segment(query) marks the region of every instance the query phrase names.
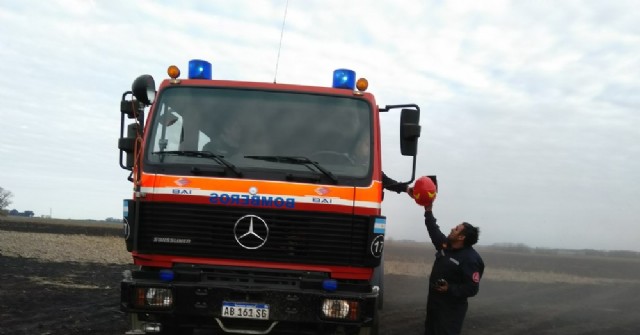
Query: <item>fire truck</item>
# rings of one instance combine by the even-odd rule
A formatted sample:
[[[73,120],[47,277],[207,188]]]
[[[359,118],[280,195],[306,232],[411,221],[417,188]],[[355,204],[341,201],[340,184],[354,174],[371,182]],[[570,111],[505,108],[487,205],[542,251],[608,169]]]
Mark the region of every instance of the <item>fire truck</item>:
[[[135,270],[127,271],[121,283],[120,309],[127,314],[131,325],[130,334],[159,333],[163,334],[190,333],[195,329],[209,328],[222,333],[261,334],[376,334],[383,295],[383,256],[386,219],[381,210],[383,195],[381,156],[381,112],[399,111],[400,155],[414,157],[409,183],[414,180],[418,139],[420,135],[419,108],[416,104],[378,106],[373,95],[367,91],[368,81],[347,68],[334,71],[331,87],[213,79],[211,62],[194,59],[188,63],[188,78],[181,78],[181,70],[172,64],[158,89],[151,75],[140,75],[121,99],[121,129],[118,143],[120,166],[130,171],[128,178],[132,183],[132,198],[124,200],[124,231],[126,248],[131,253]]]

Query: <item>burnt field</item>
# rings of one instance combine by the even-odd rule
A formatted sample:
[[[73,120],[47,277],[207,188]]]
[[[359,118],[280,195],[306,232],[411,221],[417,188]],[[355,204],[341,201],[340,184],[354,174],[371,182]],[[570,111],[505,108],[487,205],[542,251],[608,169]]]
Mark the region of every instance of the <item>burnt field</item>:
[[[127,323],[125,317],[119,310],[119,284],[124,270],[132,268],[120,236],[120,225],[94,223],[17,221],[4,218],[0,220],[0,328],[0,334],[125,334]],[[485,247],[478,247],[487,267],[479,295],[471,299],[463,334],[640,334],[640,310],[637,306],[640,288],[640,261],[637,256],[615,257],[611,255],[523,250],[501,250]],[[426,301],[426,280],[434,251],[431,245],[407,242],[387,241],[385,256],[385,307],[381,314],[381,334],[422,334]],[[199,334],[211,334],[203,329]]]

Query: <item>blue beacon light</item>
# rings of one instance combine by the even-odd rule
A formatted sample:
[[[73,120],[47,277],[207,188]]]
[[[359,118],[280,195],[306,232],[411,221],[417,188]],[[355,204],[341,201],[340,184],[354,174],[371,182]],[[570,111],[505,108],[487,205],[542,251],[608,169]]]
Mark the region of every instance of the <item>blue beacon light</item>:
[[[322,281],[322,285],[323,289],[329,292],[333,292],[337,290],[337,285],[338,287],[337,281],[333,279],[326,279]]]
[[[333,74],[333,83],[332,87],[334,88],[349,89],[353,90],[355,87],[355,79],[356,75],[353,70],[345,69],[336,69]]]
[[[172,270],[168,269],[163,269],[159,271],[159,274],[160,280],[167,282],[168,282],[172,281],[175,277],[175,273]]]
[[[212,79],[212,68],[211,63],[206,61],[197,59],[189,60],[189,66],[188,79]]]

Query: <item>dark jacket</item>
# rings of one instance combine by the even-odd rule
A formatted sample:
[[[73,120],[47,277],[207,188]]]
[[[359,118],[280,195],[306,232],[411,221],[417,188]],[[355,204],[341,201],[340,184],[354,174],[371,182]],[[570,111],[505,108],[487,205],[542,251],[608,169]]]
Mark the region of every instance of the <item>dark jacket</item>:
[[[382,175],[382,182],[383,188],[397,193],[406,192],[408,184],[404,183],[400,183],[393,179],[389,177],[383,172]]]
[[[430,290],[430,299],[454,302],[466,302],[467,298],[476,295],[479,290],[479,286],[484,270],[484,262],[474,248],[470,246],[459,249],[452,249],[448,247],[447,238],[441,231],[431,211],[425,211],[425,224],[432,242],[437,251],[429,281],[432,289],[438,279],[445,279],[449,285],[449,289],[445,294]]]

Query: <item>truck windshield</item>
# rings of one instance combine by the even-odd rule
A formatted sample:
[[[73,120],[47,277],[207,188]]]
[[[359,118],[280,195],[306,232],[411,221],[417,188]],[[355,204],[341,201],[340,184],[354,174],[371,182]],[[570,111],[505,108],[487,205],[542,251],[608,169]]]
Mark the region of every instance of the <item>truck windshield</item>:
[[[309,94],[294,92],[201,87],[172,87],[163,91],[159,97],[156,109],[151,121],[150,133],[146,145],[146,161],[148,166],[179,168],[184,165],[186,171],[195,165],[222,165],[231,170],[230,177],[249,177],[253,174],[267,173],[271,176],[280,174],[283,179],[292,174],[310,172],[310,166],[334,183],[342,179],[362,179],[370,175],[372,158],[371,107],[365,100],[351,97]],[[200,154],[177,154],[176,153],[207,153],[207,158]],[[299,159],[294,162],[291,157],[304,158],[304,163]]]

